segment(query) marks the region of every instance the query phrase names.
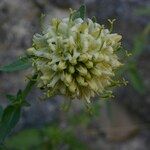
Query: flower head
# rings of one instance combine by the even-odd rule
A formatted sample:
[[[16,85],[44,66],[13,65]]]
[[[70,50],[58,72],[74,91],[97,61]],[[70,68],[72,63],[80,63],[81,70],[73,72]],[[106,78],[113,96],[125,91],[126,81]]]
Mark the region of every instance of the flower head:
[[[116,33],[112,33],[102,25],[99,24],[89,19],[84,20],[80,18],[74,19],[68,18],[60,19],[54,18],[51,23],[45,31],[41,34],[36,34],[33,38],[33,46],[27,50],[29,55],[32,60],[35,71],[38,75],[37,82],[37,86],[43,89],[48,97],[50,97],[56,94],[61,94],[66,96],[72,99],[76,98],[85,100],[89,102],[91,97],[93,97],[98,94],[103,94],[111,84],[115,75],[115,70],[122,65],[121,64],[117,55],[116,51],[121,45],[120,41],[122,37]]]

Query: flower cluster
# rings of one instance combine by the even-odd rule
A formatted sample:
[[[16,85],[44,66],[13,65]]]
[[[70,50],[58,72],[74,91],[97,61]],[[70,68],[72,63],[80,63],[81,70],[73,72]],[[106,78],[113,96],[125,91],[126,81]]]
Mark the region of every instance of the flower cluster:
[[[99,24],[89,19],[84,20],[80,18],[73,20],[69,18],[60,19],[54,18],[51,23],[45,31],[41,34],[36,34],[33,38],[33,46],[27,50],[30,57],[32,61],[33,66],[38,76],[37,79],[37,86],[44,90],[47,97],[50,97],[57,94],[61,94],[73,99],[77,98],[83,100],[90,102],[90,98],[96,95],[103,94],[111,84],[115,75],[115,70],[122,65],[119,60],[116,51],[121,45],[120,41],[122,37],[116,33],[112,33],[102,25]]]

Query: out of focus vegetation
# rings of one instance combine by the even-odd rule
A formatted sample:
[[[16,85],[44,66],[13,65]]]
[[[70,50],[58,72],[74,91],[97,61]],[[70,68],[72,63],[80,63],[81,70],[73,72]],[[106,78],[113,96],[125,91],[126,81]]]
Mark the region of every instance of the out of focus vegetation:
[[[146,45],[147,47],[150,31],[150,24],[148,24],[145,28],[143,32],[135,36],[134,40],[133,41],[133,47],[131,53],[131,57],[130,55],[128,60],[127,58],[127,62],[124,68],[123,67],[123,72],[127,73],[129,79],[131,84],[135,90],[141,94],[144,94],[146,91],[147,90],[144,84],[141,76],[139,72],[137,67],[138,63],[138,59],[140,56],[145,51]]]
[[[53,125],[50,124],[49,127],[46,127],[42,129],[31,129],[25,130],[17,134],[16,136],[12,137],[7,141],[6,140],[7,149],[13,150],[11,149],[18,150],[28,150],[32,149],[41,150],[51,150],[49,149],[56,150],[62,149],[75,150],[86,150],[87,148],[85,144],[78,139],[77,138],[71,129],[59,129],[61,128],[57,125],[59,124]]]

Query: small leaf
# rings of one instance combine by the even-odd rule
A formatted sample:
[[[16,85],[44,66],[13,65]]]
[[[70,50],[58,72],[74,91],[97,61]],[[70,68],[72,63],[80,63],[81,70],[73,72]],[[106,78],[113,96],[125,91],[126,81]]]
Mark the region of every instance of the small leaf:
[[[16,97],[14,95],[6,94],[6,98],[11,102],[15,101],[16,99]]]
[[[72,14],[72,20],[74,20],[78,18],[82,18],[84,21],[86,10],[86,6],[85,5],[81,5],[79,9]]]
[[[15,61],[10,64],[6,65],[2,67],[0,67],[0,72],[12,72],[21,70],[29,68],[31,65],[31,64],[28,57],[21,57],[23,58],[19,58],[19,59]]]
[[[78,12],[74,12],[72,15],[72,20],[74,20],[78,18],[80,18],[80,13]]]
[[[145,87],[141,77],[135,65],[131,64],[133,65],[130,65],[128,73],[131,83],[135,90],[142,94],[145,92]]]
[[[17,93],[17,97],[16,100],[19,101],[20,101],[20,103],[24,100],[23,95],[23,93],[20,89]]]
[[[4,111],[3,114],[0,124],[0,143],[3,143],[4,140],[7,135],[11,132],[12,128],[14,128],[17,123],[19,120],[21,111],[20,107],[16,107],[16,106],[9,105]]]
[[[80,12],[80,16],[83,20],[85,18],[86,8],[86,6],[85,5],[81,5],[79,9],[78,8],[78,12]]]

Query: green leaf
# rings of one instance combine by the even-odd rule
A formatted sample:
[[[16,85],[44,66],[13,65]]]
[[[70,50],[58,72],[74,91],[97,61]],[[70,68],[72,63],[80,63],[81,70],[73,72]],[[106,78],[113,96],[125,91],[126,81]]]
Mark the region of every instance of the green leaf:
[[[80,12],[80,17],[84,20],[86,12],[86,6],[85,5],[81,5],[79,9],[78,8],[78,12]]]
[[[8,94],[6,94],[6,98],[10,101],[12,105],[21,104],[22,102],[23,100],[24,102],[24,99],[22,95],[22,91],[20,90],[18,91],[16,96]]]
[[[134,43],[133,48],[132,54],[133,56],[134,57],[138,56],[143,52],[145,44],[145,38],[141,36],[143,35],[138,35],[140,36],[135,37],[134,41],[133,45]]]
[[[27,107],[31,105],[26,101],[22,91],[20,89],[17,93],[17,96],[12,95],[8,94],[6,95],[7,99],[11,102],[11,105],[16,105],[23,106],[27,106]]]
[[[79,9],[72,14],[72,20],[74,20],[78,18],[82,18],[84,21],[86,10],[86,6],[85,5],[81,5]]]
[[[60,148],[62,145],[67,146],[67,149],[72,150],[86,150],[88,149],[86,145],[79,139],[78,139],[74,133],[74,131],[67,128],[62,130],[59,126],[59,124],[54,124],[56,125],[51,124],[50,127],[45,127],[39,130],[40,129],[28,129],[18,132],[20,133],[15,134],[6,140],[5,144],[6,144],[8,149],[13,150],[29,150],[35,148],[33,149],[40,150],[46,150],[44,149],[53,150],[60,149]],[[45,139],[46,136],[46,141]]]
[[[40,134],[40,131],[37,129],[25,129],[25,130],[18,132],[20,133],[15,134],[6,140],[5,143],[6,144],[8,149],[11,150],[29,150],[33,149],[34,146],[34,149],[38,150],[40,149],[39,147],[41,146],[39,146],[42,141]]]
[[[16,96],[8,94],[6,95],[7,99],[11,102],[11,105],[17,105],[15,106],[19,105],[17,106],[23,106],[28,105],[25,103],[27,103],[23,97],[22,91],[20,90],[18,91]]]
[[[141,77],[135,65],[133,64],[129,66],[128,74],[132,85],[135,90],[142,94],[145,92],[145,87]]]
[[[6,98],[11,102],[15,101],[16,100],[16,96],[8,94],[6,94]]]
[[[20,105],[22,101],[24,101],[25,97],[24,99],[22,90],[20,90],[17,92],[17,96],[16,101],[20,102]]]
[[[3,108],[0,104],[0,120],[1,122],[1,118],[3,113]]]
[[[71,17],[73,21],[78,18],[80,18],[80,13],[79,12],[75,12],[71,15],[73,16]]]
[[[143,32],[135,37],[133,45],[133,49],[132,53],[133,57],[139,56],[144,50],[144,49],[147,44],[149,36],[150,30],[150,24],[149,24],[144,28]]]
[[[16,107],[16,106],[9,105],[4,111],[3,114],[0,124],[0,143],[3,143],[4,140],[7,135],[11,132],[12,128],[14,128],[17,123],[19,120],[21,111],[20,107]]]
[[[26,69],[32,66],[31,65],[31,64],[28,57],[21,57],[23,58],[19,58],[19,59],[15,61],[10,64],[6,65],[2,67],[0,67],[0,72],[12,72]]]
[[[11,95],[7,94],[6,96],[10,101],[11,103],[12,104],[7,107],[6,108],[3,113],[2,118],[0,122],[0,144],[3,143],[4,140],[7,135],[11,132],[12,128],[14,128],[17,123],[19,120],[21,111],[21,107],[23,106],[27,106],[31,105],[29,103],[25,101],[25,99],[28,94],[33,86],[36,82],[37,75],[34,75],[30,80],[27,85],[23,91],[21,90],[18,91],[16,96]]]

